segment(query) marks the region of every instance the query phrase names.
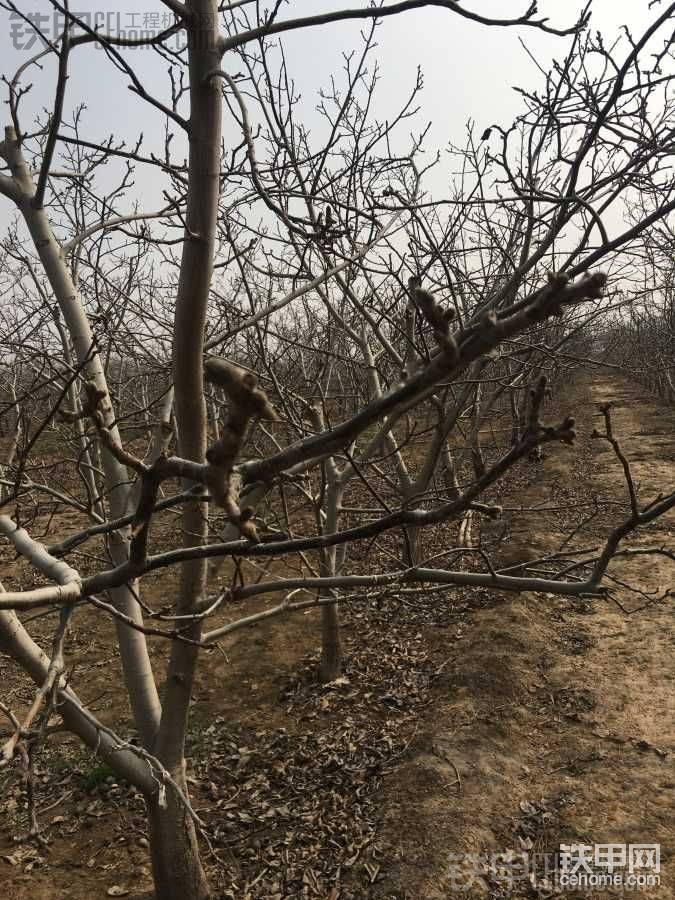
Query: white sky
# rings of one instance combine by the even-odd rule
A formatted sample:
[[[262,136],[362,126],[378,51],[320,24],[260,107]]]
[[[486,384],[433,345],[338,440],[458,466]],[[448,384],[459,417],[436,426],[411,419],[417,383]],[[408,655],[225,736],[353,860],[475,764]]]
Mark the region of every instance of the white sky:
[[[376,55],[382,68],[375,115],[381,119],[393,112],[414,83],[416,67],[421,64],[424,75],[421,120],[434,122],[426,147],[432,151],[450,142],[464,144],[467,120],[473,119],[479,132],[493,122],[508,125],[522,103],[511,85],[531,86],[539,76],[518,39],[522,39],[545,68],[564,55],[570,39],[550,36],[529,28],[488,28],[441,9],[425,8],[385,19],[379,31]],[[146,152],[163,134],[164,118],[128,90],[125,77],[112,66],[101,51],[87,45],[73,51],[65,118],[77,103],[87,104],[85,137],[96,142],[111,134],[132,141],[141,131],[147,136]],[[283,36],[290,71],[303,96],[303,117],[309,125],[316,121],[317,92],[343,64],[342,53],[359,47],[358,34],[364,23],[346,22]],[[635,34],[659,13],[658,7],[650,13],[647,0],[594,0],[592,27],[601,31],[608,45],[625,22]],[[34,84],[23,104],[22,128],[31,131],[33,116],[52,107],[55,63],[48,59],[42,72],[34,68],[25,80]],[[132,27],[131,10],[137,14],[136,25],[147,14],[166,10],[158,0],[104,4],[101,0],[70,0],[73,12],[119,11],[123,28]],[[148,49],[126,52],[148,88],[164,98],[168,97],[167,65]],[[0,9],[0,72],[9,77],[34,51],[12,46],[10,13]],[[328,1],[293,0],[280,11],[279,19],[339,8],[369,5],[365,0]],[[486,16],[518,16],[525,10],[528,0],[467,0],[463,5]],[[162,175],[147,167],[137,172],[135,196],[144,208],[157,207]],[[558,27],[571,25],[578,16],[580,3],[540,0],[540,12]],[[25,13],[44,12],[50,7],[46,0],[18,0],[18,5]],[[0,197],[0,229],[14,217],[11,203]],[[9,121],[7,105],[3,105],[4,125]],[[442,191],[443,184],[434,183],[435,191]],[[0,85],[5,100],[7,86]]]

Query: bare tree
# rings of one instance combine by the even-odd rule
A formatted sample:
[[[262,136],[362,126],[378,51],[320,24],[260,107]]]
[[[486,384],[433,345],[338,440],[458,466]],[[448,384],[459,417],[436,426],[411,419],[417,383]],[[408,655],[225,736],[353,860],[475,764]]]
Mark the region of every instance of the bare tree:
[[[184,743],[199,651],[239,628],[313,607],[322,609],[322,678],[333,679],[340,670],[339,599],[357,589],[364,600],[386,584],[476,585],[508,591],[541,590],[568,596],[603,596],[606,570],[626,536],[675,506],[675,491],[642,506],[626,467],[631,510],[598,552],[501,567],[469,537],[476,522],[501,515],[489,492],[515,465],[549,442],[574,442],[574,419],[545,422],[547,379],[574,357],[573,338],[615,304],[617,284],[638,266],[635,248],[675,207],[669,172],[671,101],[651,102],[673,77],[660,71],[670,53],[673,4],[660,11],[643,35],[611,50],[586,30],[587,10],[570,29],[556,29],[531,8],[520,17],[491,20],[451,0],[412,0],[283,20],[279,5],[264,19],[257,3],[164,0],[175,20],[165,31],[139,41],[102,34],[52,0],[64,23],[63,33],[7,82],[11,121],[1,145],[0,191],[22,219],[4,243],[3,291],[19,298],[27,315],[2,321],[2,340],[14,366],[2,375],[3,407],[11,417],[14,446],[3,461],[3,504],[16,512],[0,517],[0,532],[49,584],[0,595],[0,645],[38,685],[35,701],[23,718],[8,710],[13,731],[2,752],[9,763],[43,713],[58,712],[64,725],[145,796],[157,897],[209,897],[196,835],[209,836],[189,801]],[[424,126],[404,144],[401,134],[416,114],[419,79],[393,120],[379,122],[373,111],[378,75],[370,66],[378,19],[432,5],[485,26],[534,28],[570,38],[566,58],[544,77],[541,92],[523,92],[524,112],[510,128],[495,125],[453,152],[461,170],[450,197],[434,198],[425,189]],[[82,45],[96,43],[133,92],[165,123],[164,155],[85,136],[83,110],[65,119],[70,59]],[[138,743],[125,739],[97,720],[65,677],[68,623],[83,603],[113,617]],[[278,35],[349,19],[365,21],[361,54],[346,59],[343,81],[320,96],[326,134],[318,143],[295,117],[296,98]],[[43,55],[59,58],[53,110],[33,135],[22,129],[23,78]],[[165,204],[158,210],[124,209],[134,169],[148,166],[166,175]],[[79,511],[86,521],[64,539],[44,545],[31,532],[48,503]],[[146,43],[170,64],[167,96],[150,92],[128,54]],[[180,586],[171,611],[155,607],[141,592],[145,574],[179,564]],[[42,434],[51,427],[68,453],[69,477],[45,476],[34,462]],[[58,615],[49,658],[33,640],[18,614],[36,608]],[[151,541],[163,510],[181,510],[180,544],[158,552]],[[227,598],[243,599],[274,595],[273,605],[233,621],[216,620]],[[171,641],[161,701],[146,644],[149,634]],[[66,560],[79,545],[103,537],[106,560],[91,573]],[[449,522],[461,523],[457,544],[429,560],[424,535]],[[109,160],[124,165],[116,188],[96,188],[100,167]],[[501,437],[486,442],[483,430],[496,417],[509,422]],[[635,213],[627,227],[607,228],[624,203]],[[188,143],[188,165],[174,157],[174,130]],[[220,583],[218,561],[237,562],[229,585]],[[358,556],[375,541],[381,553],[370,568]],[[639,210],[635,194],[648,188],[659,202]],[[607,411],[606,436],[623,462]],[[223,111],[233,142],[223,150]],[[186,48],[169,45],[180,33]],[[13,2],[1,8],[24,16]]]

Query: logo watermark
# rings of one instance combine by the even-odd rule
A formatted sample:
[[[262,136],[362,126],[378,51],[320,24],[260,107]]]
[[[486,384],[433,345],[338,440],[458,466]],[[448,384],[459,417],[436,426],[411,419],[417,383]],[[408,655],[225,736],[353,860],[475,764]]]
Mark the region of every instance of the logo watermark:
[[[70,19],[58,10],[50,11],[10,12],[10,40],[15,50],[38,52],[44,45],[57,41],[63,34],[70,20],[72,35],[97,33],[127,43],[131,46],[145,47],[175,26],[175,17],[169,11],[134,11],[126,12],[102,9],[94,11],[80,12],[72,11]],[[174,34],[167,37],[167,41],[173,41],[172,50],[180,50],[185,44],[184,34],[178,29]]]
[[[526,885],[561,895],[568,891],[591,893],[597,891],[620,893],[647,891],[661,885],[660,845],[656,843],[598,843],[594,844],[561,844],[558,852],[511,851],[482,854],[448,854],[448,887],[459,893],[479,890],[488,893],[497,887],[510,890]]]

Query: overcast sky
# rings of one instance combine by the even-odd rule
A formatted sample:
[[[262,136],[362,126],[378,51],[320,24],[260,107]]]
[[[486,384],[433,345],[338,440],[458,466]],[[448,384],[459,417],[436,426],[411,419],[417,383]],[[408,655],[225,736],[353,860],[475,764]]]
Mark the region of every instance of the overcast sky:
[[[423,118],[434,122],[427,145],[430,149],[464,141],[467,120],[474,120],[479,131],[493,122],[508,124],[520,108],[520,98],[512,89],[513,85],[533,86],[539,75],[520,42],[521,38],[544,67],[564,55],[570,39],[550,36],[529,28],[487,28],[440,9],[425,8],[385,19],[378,33],[377,57],[382,69],[375,114],[382,119],[395,110],[402,95],[408,93],[414,83],[416,67],[421,64],[424,73]],[[85,137],[98,142],[112,133],[132,141],[142,131],[147,137],[146,149],[157,148],[164,126],[163,116],[127,90],[124,76],[93,46],[74,50],[66,106],[66,119],[76,104],[87,104]],[[359,46],[358,35],[364,23],[346,22],[283,36],[290,71],[303,96],[303,119],[311,125],[317,122],[315,110],[317,89],[329,83],[329,76],[343,66],[342,53]],[[658,13],[648,11],[648,0],[594,0],[592,25],[610,42],[625,22],[636,33]],[[100,0],[70,0],[73,12],[114,13],[113,22],[125,29],[151,24],[166,8],[158,1],[105,3]],[[0,70],[8,77],[36,51],[26,47],[29,32],[10,13],[0,10]],[[34,115],[52,107],[55,61],[47,60],[42,71],[33,68],[23,81],[34,84],[23,104],[22,127],[30,131]],[[166,99],[168,95],[166,65],[149,49],[126,52],[149,89]],[[284,18],[340,8],[369,5],[365,0],[338,3],[334,0],[291,0],[278,16]],[[574,23],[581,5],[569,0],[539,0],[540,12],[559,28]],[[466,0],[465,6],[488,16],[518,16],[524,11],[528,0]],[[153,170],[137,175],[137,199],[146,207],[158,206],[160,174]],[[18,0],[17,6],[28,14],[45,13],[47,0]],[[14,216],[10,203],[0,196],[0,229]],[[50,33],[51,24],[43,19],[45,30]],[[8,122],[7,105],[2,112]]]

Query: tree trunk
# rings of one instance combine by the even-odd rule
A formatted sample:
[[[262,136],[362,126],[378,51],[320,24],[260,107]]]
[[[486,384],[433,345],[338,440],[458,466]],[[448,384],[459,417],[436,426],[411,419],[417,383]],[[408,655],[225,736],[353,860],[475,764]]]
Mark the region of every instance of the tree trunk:
[[[169,786],[166,793],[166,805],[163,809],[156,800],[148,801],[148,817],[152,867],[156,900],[205,900],[212,896],[200,859],[194,823],[177,794]],[[186,787],[184,774],[180,771],[172,774],[174,778],[184,791]]]
[[[335,680],[340,675],[342,658],[341,649],[339,611],[335,601],[322,606],[322,647],[319,671],[320,680],[325,683]]]
[[[131,750],[121,747],[115,738],[95,725],[93,718],[88,718],[88,712],[81,704],[75,693],[69,688],[62,688],[58,696],[58,710],[68,730],[75,734],[119,775],[147,795],[152,794],[156,789],[156,781],[145,761]],[[24,671],[28,673],[38,687],[44,684],[51,661],[30,636],[14,611],[0,609],[0,651],[11,656]],[[4,592],[4,588],[0,582],[0,593]]]
[[[322,647],[319,674],[320,679],[323,683],[332,681],[340,675],[342,662],[339,613],[338,605],[335,601],[322,605]],[[343,492],[334,458],[326,462],[328,485],[326,496],[326,514],[325,533],[330,534],[337,532]],[[321,556],[320,569],[322,577],[329,577],[339,574],[336,564],[337,560],[336,547],[329,547],[324,550]],[[324,598],[331,596],[329,591]]]
[[[96,346],[92,330],[76,288],[44,209],[33,204],[34,185],[26,162],[22,154],[13,128],[8,126],[5,130],[5,149],[18,195],[15,199],[28,228],[71,338],[77,360],[83,368],[83,372],[100,393],[99,411],[114,440],[121,441],[100,355],[93,351]],[[115,622],[125,681],[137,729],[145,747],[151,747],[159,724],[160,704],[144,634],[119,620]],[[129,477],[126,469],[109,450],[103,447],[102,458],[111,519],[126,515],[129,495]],[[143,617],[135,592],[136,585],[122,585],[111,590],[110,595],[114,606],[138,625],[143,626]],[[109,551],[116,566],[128,561],[129,528],[112,533],[109,539]]]
[[[420,564],[420,531],[419,526],[412,526],[404,526],[404,535],[405,537],[403,551],[403,560],[407,568]]]
[[[212,275],[220,187],[222,92],[217,74],[220,64],[217,0],[193,0],[189,5],[191,16],[187,30],[190,83],[190,120],[187,204],[183,247],[174,319],[173,356],[174,398],[179,454],[198,463],[204,462],[208,439],[203,377],[204,328]],[[201,900],[211,895],[201,864],[194,826],[176,793],[167,788],[165,809],[155,805],[149,809],[151,849],[157,900]],[[162,718],[154,748],[159,760],[185,790],[184,749],[198,649],[195,644],[172,642],[164,693]],[[199,558],[182,562],[176,609],[177,615],[188,616],[196,612],[205,595],[207,583],[207,560]],[[190,502],[182,507],[183,546],[187,548],[208,542],[208,504]],[[200,641],[203,622],[196,618],[184,633],[192,642]]]
[[[515,391],[511,390],[509,393],[510,408],[512,421],[511,438],[511,445],[514,446],[518,444],[521,438],[521,415]]]

